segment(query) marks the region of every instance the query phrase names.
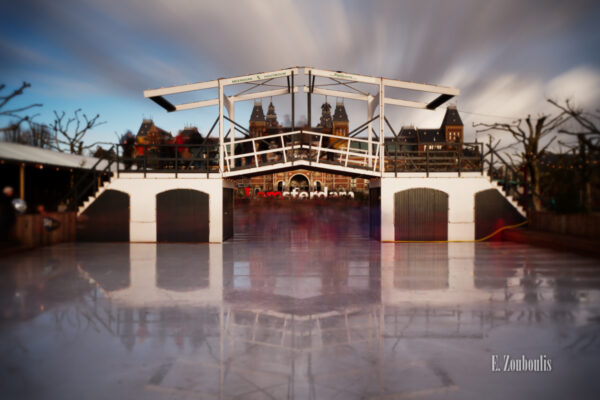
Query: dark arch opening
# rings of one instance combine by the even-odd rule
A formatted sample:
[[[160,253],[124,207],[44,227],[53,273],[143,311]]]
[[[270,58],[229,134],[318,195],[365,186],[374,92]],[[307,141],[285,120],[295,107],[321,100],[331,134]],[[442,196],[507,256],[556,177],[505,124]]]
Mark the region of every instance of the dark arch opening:
[[[83,212],[77,223],[77,239],[83,241],[114,242],[128,242],[130,239],[130,198],[128,194],[117,190],[107,189]]]
[[[290,180],[290,190],[292,190],[296,188],[300,191],[309,191],[309,181],[307,177],[303,175],[299,174],[293,176]]]
[[[447,240],[448,236],[448,194],[442,191],[428,188],[415,188],[397,192],[395,195],[394,209],[395,219],[394,223],[395,229],[395,240],[424,241],[438,241]]]
[[[157,242],[209,242],[209,195],[200,191],[188,189],[175,189],[156,194],[156,206]]]
[[[475,239],[482,238],[492,233],[503,226],[517,224],[526,220],[501,193],[496,189],[492,188],[475,193]],[[501,240],[501,232],[490,239],[494,240]]]

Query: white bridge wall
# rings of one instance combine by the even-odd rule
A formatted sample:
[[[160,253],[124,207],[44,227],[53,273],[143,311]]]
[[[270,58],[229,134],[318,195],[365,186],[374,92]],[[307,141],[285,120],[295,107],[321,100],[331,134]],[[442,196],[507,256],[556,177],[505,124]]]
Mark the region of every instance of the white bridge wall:
[[[223,187],[234,188],[232,183],[219,177],[207,178],[205,174],[180,174],[178,178],[171,174],[148,174],[144,179],[143,174],[124,174],[112,180],[105,188],[122,191],[130,195],[130,242],[156,242],[156,195],[167,190],[178,189],[191,189],[209,194],[209,242],[222,243]],[[385,177],[372,181],[371,187],[381,186],[381,241],[394,241],[394,196],[397,192],[414,188],[429,188],[439,190],[448,194],[448,240],[475,240],[475,193],[489,189],[496,189],[486,176],[476,173],[463,173],[460,178],[455,174],[441,174],[437,176],[431,173],[429,177],[419,176]]]
[[[379,182],[381,189],[381,241],[395,241],[394,219],[394,194],[400,191],[416,188],[427,188],[439,190],[448,194],[448,240],[475,240],[475,194],[486,189],[498,189],[493,186],[487,177],[477,173],[463,173],[460,178],[455,174],[447,175],[441,174],[432,174],[428,177],[419,176],[389,177],[383,177]]]
[[[157,237],[156,212],[156,195],[162,192],[175,189],[189,189],[201,191],[209,195],[209,243],[221,243],[223,231],[222,221],[223,209],[223,187],[233,187],[230,182],[220,178],[207,178],[205,174],[179,174],[177,179],[173,174],[147,174],[145,178],[142,174],[135,174],[129,173],[113,179],[105,188],[117,190],[127,193],[130,197],[130,242],[156,242]]]

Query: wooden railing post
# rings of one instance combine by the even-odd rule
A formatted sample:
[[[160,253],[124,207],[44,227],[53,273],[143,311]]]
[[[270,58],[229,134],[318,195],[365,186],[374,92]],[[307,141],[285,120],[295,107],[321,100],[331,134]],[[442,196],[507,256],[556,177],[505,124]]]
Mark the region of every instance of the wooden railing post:
[[[398,144],[399,142],[397,138],[395,138],[396,144],[395,142],[394,160],[394,169],[395,177],[397,177],[397,162]]]
[[[308,155],[309,165],[313,164],[312,163],[312,138],[309,134],[308,136],[309,142],[309,150]]]
[[[461,176],[461,172],[462,156],[463,145],[462,142],[458,148],[458,174],[459,178]]]
[[[429,177],[429,149],[428,145],[425,145],[426,155],[426,176]]]
[[[175,147],[175,178],[178,178],[178,166],[179,168],[178,161],[178,147]]]
[[[116,148],[116,153],[117,169],[116,167],[117,173],[117,178],[121,177],[120,176],[120,156],[119,151],[120,145],[117,145]]]
[[[291,136],[292,146],[291,158],[292,166],[294,165],[295,155],[295,138],[296,134],[292,134]]]

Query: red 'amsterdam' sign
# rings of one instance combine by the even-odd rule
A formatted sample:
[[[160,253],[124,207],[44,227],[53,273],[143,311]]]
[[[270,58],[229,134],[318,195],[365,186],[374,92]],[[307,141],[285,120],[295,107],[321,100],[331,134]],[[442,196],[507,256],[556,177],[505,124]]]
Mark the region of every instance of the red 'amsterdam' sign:
[[[311,199],[315,197],[320,198],[332,198],[345,197],[354,198],[354,193],[351,191],[337,191],[339,192],[332,191],[330,192],[326,186],[323,191],[313,191],[309,192],[305,191],[299,191],[296,187],[291,191],[271,191],[263,192],[265,191],[260,191],[255,194],[255,197],[259,197],[288,198],[296,198],[300,199],[309,198]],[[245,188],[245,193],[246,197],[251,197],[250,188]]]

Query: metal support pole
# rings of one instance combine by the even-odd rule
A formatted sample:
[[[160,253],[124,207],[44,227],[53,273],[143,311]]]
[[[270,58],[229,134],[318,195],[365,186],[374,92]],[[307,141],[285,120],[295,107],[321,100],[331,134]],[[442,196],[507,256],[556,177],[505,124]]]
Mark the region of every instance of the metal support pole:
[[[231,139],[230,137],[229,166],[229,170],[233,169],[231,164],[233,161],[233,166],[235,169],[235,157],[234,159],[235,153],[235,127],[232,123],[230,129],[230,131]],[[227,111],[231,114],[229,116],[231,120],[235,120],[235,103],[233,100],[231,103],[231,109]]]
[[[322,145],[322,140],[323,136],[321,135],[319,135],[319,142],[317,154],[316,161],[319,162],[320,160],[320,156]]]
[[[383,78],[380,79],[379,102],[380,112],[379,116],[380,126],[379,143],[380,141],[380,173],[383,177],[385,162],[384,131],[385,116],[384,112],[385,104],[384,89]]]
[[[295,128],[295,104],[294,83],[294,73],[292,70],[291,75],[291,89],[290,87],[291,93],[291,126],[292,132]]]
[[[256,146],[255,141],[253,138],[252,141],[254,155],[256,167],[259,167],[258,156],[256,153]]]
[[[372,120],[373,116],[371,111],[371,98],[370,96],[367,102],[367,118],[369,122],[368,125],[368,167],[371,167],[372,163],[371,157],[372,153]]]
[[[286,147],[285,142],[283,138],[283,136],[280,136],[282,148],[284,163],[287,163]]]
[[[478,143],[479,151],[480,164],[481,172],[480,170],[482,176],[484,173],[484,167],[483,148],[483,143],[479,144]]]
[[[224,97],[223,99],[224,93],[224,89],[221,80],[218,81],[219,111],[219,173],[222,175],[224,171],[224,128],[223,117]]]
[[[492,148],[491,153],[491,159],[489,167],[488,175],[489,175],[491,179],[492,177],[493,170],[492,169],[494,161],[494,153]]]
[[[311,78],[312,74],[310,70],[308,76],[309,90],[307,94],[307,118],[308,128],[310,129],[312,125],[311,122],[311,91],[312,93]]]
[[[346,156],[345,161],[345,165],[343,166],[347,167],[348,163],[350,147],[351,143],[351,142],[350,138],[347,143]]]

